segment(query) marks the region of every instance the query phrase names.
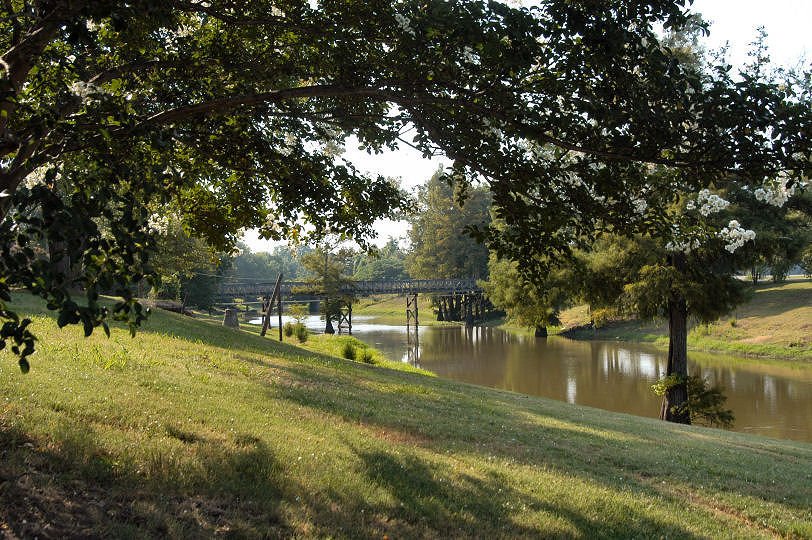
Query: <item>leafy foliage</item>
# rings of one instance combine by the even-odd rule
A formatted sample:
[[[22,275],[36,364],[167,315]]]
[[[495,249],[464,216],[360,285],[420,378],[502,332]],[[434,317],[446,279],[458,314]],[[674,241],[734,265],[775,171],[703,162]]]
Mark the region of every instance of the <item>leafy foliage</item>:
[[[406,271],[405,266],[406,252],[402,249],[399,243],[396,239],[390,238],[388,242],[381,248],[374,251],[370,254],[363,254],[359,255],[360,259],[356,265],[353,277],[359,280],[401,280],[408,279],[409,276]]]
[[[440,169],[417,191],[418,209],[410,218],[411,228],[409,234],[411,250],[405,262],[411,278],[486,278],[488,270],[488,249],[465,232],[470,228],[486,226],[490,223],[490,194],[483,188],[473,188],[464,194],[464,203],[460,204],[461,193],[456,197],[449,178]]]
[[[547,326],[559,324],[558,317],[559,312],[572,297],[572,275],[564,269],[557,267],[544,276],[538,276],[531,281],[520,273],[516,262],[507,260],[498,260],[493,253],[488,261],[489,280],[481,283],[489,299],[496,308],[504,310],[510,321],[516,324],[541,330]]]
[[[302,256],[301,260],[302,264],[311,274],[310,284],[303,291],[323,297],[321,308],[326,324],[326,333],[333,333],[332,321],[338,318],[342,307],[355,301],[355,296],[345,291],[352,286],[351,274],[348,270],[351,266],[355,254],[350,248],[341,248],[333,252],[322,246],[311,251]]]
[[[544,0],[532,8],[516,8],[494,1],[237,2],[221,0],[203,2],[55,0],[47,3],[5,2],[0,7],[0,200],[3,260],[0,288],[22,287],[47,299],[64,324],[82,323],[87,331],[103,325],[108,312],[96,300],[100,290],[123,297],[111,313],[136,327],[144,315],[131,293],[131,285],[152,272],[147,261],[155,246],[145,210],[175,202],[190,230],[221,251],[231,247],[242,228],[258,228],[263,238],[354,237],[364,244],[376,219],[410,207],[408,197],[389,179],[368,177],[338,155],[348,136],[354,135],[369,152],[409,143],[428,156],[441,152],[455,162],[450,175],[461,200],[478,182],[488,183],[503,230],[475,222],[468,227],[502,256],[519,261],[529,273],[550,253],[566,253],[588,241],[593,231],[667,230],[666,208],[677,192],[691,191],[739,175],[757,182],[784,171],[795,181],[810,173],[808,126],[812,124],[808,78],[791,73],[769,74],[759,59],[743,74],[734,74],[725,64],[695,66],[658,42],[655,27],[680,28],[693,20],[680,0],[600,0],[596,2]],[[44,166],[45,184],[29,191],[26,185]],[[80,307],[70,291],[79,285],[87,292]],[[18,328],[15,318],[0,306],[4,321]],[[652,164],[664,167],[669,174],[651,175]],[[646,215],[636,213],[641,198],[648,203]],[[486,252],[476,262],[484,272]],[[57,175],[65,186],[56,190]]]

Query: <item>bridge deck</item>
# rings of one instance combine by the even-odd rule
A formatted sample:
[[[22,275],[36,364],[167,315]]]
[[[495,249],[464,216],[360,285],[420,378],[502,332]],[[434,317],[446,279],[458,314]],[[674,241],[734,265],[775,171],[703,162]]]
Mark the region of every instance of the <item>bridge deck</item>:
[[[426,279],[424,280],[381,280],[355,281],[340,291],[344,294],[351,294],[357,296],[368,296],[381,294],[404,295],[423,293],[440,294],[457,294],[482,291],[474,279]],[[260,283],[225,283],[220,286],[219,297],[239,297],[243,298],[270,295],[276,282],[262,282]],[[313,283],[301,281],[282,281],[281,286],[282,297],[306,296],[311,297],[315,295],[299,292]]]

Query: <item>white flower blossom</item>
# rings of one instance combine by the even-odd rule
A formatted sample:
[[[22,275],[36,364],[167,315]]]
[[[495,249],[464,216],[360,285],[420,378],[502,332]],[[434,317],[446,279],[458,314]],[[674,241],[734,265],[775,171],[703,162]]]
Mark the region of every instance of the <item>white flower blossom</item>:
[[[94,21],[90,19],[89,19],[85,21],[85,25],[88,31],[95,31],[99,29],[99,24]]]
[[[631,203],[634,209],[637,214],[644,215],[646,210],[648,207],[647,201],[642,198],[638,198],[632,199]]]
[[[692,239],[669,241],[665,246],[666,250],[672,252],[681,252],[687,254],[694,250],[698,249],[701,245],[701,241],[697,238]]]
[[[725,250],[731,253],[733,253],[747,242],[755,239],[756,233],[752,230],[742,228],[737,220],[731,220],[728,225],[719,232],[719,237],[726,241]]]
[[[699,192],[695,203],[689,202],[686,207],[689,211],[699,206],[699,213],[703,216],[707,217],[711,214],[719,212],[727,208],[730,204],[729,202],[715,194],[711,193],[708,189],[704,189]]]
[[[71,93],[82,99],[83,103],[86,103],[92,100],[94,94],[107,94],[108,92],[103,88],[91,83],[79,80],[72,83],[69,86]]]
[[[164,234],[168,231],[169,223],[169,217],[156,214],[152,214],[147,221],[147,228],[153,232],[157,234]]]
[[[394,17],[397,23],[403,32],[407,33],[414,37],[416,35],[415,31],[411,26],[411,20],[406,16],[395,12]]]
[[[789,178],[783,176],[767,182],[753,192],[756,199],[767,204],[778,207],[783,207],[791,196],[795,194],[799,185],[799,182],[794,183],[791,187],[788,187]],[[802,183],[800,187],[804,187]]]
[[[468,46],[465,46],[462,51],[462,55],[463,59],[466,63],[477,64],[479,63],[479,58],[476,53],[474,49]]]

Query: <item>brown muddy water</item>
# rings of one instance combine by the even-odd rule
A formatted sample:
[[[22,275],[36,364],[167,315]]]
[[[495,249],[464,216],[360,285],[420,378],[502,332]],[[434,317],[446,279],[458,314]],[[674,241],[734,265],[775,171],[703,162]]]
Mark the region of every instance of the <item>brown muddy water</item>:
[[[664,375],[667,361],[666,352],[644,344],[600,341],[576,341],[561,337],[539,338],[518,336],[495,328],[421,327],[415,340],[414,330],[407,334],[406,327],[362,324],[353,325],[353,335],[386,353],[390,358],[411,363],[445,378],[614,411],[657,418],[661,399],[651,391],[651,385]],[[710,353],[689,352],[689,372],[700,374],[712,383],[721,384],[728,399],[726,406],[733,410],[736,418],[733,430],[778,438],[812,442],[812,366]]]

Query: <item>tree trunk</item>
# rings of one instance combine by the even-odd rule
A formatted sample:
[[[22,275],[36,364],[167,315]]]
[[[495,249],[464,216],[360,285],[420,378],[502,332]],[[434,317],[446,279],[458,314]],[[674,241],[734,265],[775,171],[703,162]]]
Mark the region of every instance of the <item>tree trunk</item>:
[[[548,334],[546,326],[536,326],[535,331],[535,337],[543,337],[547,338]]]
[[[680,378],[680,382],[668,388],[663,398],[661,409],[660,418],[667,421],[685,424],[690,424],[690,414],[687,408],[688,395],[687,390],[687,305],[685,300],[681,295],[674,293],[668,303],[669,319],[669,342],[667,376],[674,375]]]
[[[334,328],[332,324],[331,318],[329,314],[325,314],[325,320],[326,322],[324,334],[335,334],[335,332]]]

